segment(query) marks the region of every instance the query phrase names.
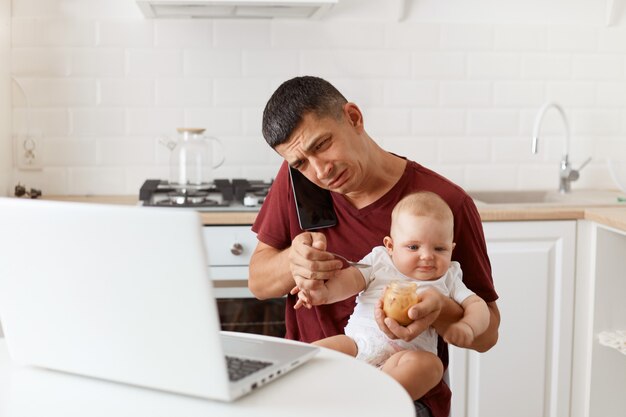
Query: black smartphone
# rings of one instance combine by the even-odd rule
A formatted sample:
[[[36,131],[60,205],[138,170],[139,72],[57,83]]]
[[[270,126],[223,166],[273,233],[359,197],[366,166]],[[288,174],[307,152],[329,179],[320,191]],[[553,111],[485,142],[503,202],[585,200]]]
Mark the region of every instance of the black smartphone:
[[[329,191],[320,187],[313,183],[297,170],[289,166],[291,183],[295,201],[298,218],[301,229],[306,230],[311,230],[335,226],[337,223],[337,219],[333,204],[331,195]]]

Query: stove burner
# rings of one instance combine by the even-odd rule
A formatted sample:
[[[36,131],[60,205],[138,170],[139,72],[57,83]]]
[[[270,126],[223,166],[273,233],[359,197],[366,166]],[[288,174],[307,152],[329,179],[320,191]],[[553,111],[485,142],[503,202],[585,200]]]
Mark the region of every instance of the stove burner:
[[[208,192],[196,191],[181,190],[181,191],[168,192],[168,198],[163,201],[167,201],[173,205],[216,205],[217,201],[208,198]]]
[[[263,201],[272,182],[257,180],[235,179],[231,180],[225,179],[217,179],[212,183],[182,186],[175,184],[171,184],[166,181],[149,179],[142,185],[139,194],[139,198],[144,206],[188,207],[203,210],[235,211],[240,210],[258,210]]]

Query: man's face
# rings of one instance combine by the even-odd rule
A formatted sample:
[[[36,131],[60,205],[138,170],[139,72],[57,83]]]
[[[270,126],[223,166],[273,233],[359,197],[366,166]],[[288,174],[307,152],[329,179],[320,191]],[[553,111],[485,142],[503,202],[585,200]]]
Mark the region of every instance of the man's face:
[[[329,117],[319,118],[311,113],[305,115],[302,121],[292,133],[287,142],[277,146],[275,150],[286,160],[289,165],[299,170],[311,181],[321,187],[339,193],[346,194],[358,187],[363,179],[363,171],[364,159],[360,148],[362,127],[360,123],[360,111],[358,122],[354,122],[354,115],[350,114],[350,108],[344,107],[345,111],[340,119]]]
[[[384,242],[396,268],[406,276],[423,281],[434,280],[444,275],[450,266],[452,251],[454,247],[453,238],[453,226],[448,222],[426,216],[417,216],[405,213],[400,213],[392,226],[391,238],[386,237]]]

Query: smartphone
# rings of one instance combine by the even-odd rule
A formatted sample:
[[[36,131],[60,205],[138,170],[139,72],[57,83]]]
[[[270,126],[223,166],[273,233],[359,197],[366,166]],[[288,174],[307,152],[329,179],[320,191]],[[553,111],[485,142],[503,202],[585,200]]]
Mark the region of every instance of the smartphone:
[[[337,217],[334,208],[331,195],[329,191],[318,186],[309,180],[301,173],[296,169],[289,167],[291,183],[295,201],[298,218],[301,229],[306,230],[311,230],[331,227],[337,225]]]

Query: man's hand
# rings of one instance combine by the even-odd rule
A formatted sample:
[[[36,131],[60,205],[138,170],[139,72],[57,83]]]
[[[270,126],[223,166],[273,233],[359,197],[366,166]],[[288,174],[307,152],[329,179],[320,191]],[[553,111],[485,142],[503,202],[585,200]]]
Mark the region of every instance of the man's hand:
[[[380,330],[384,333],[391,339],[401,339],[408,342],[412,340],[431,326],[438,317],[441,312],[442,306],[441,294],[435,289],[429,288],[424,291],[419,293],[419,302],[409,309],[408,314],[410,318],[414,321],[405,327],[400,325],[393,319],[386,316],[383,310],[383,298],[379,299],[376,305],[375,312],[375,318]]]
[[[319,290],[323,283],[321,280],[332,279],[343,266],[343,262],[335,258],[332,254],[325,252],[327,244],[325,234],[314,232],[303,232],[294,239],[289,250],[289,263],[291,272],[296,285],[301,290]]]

